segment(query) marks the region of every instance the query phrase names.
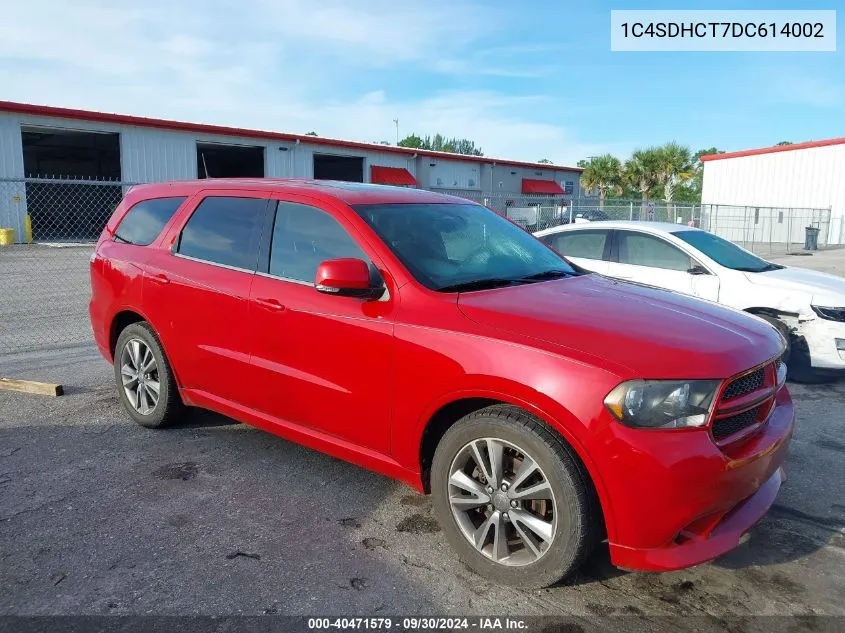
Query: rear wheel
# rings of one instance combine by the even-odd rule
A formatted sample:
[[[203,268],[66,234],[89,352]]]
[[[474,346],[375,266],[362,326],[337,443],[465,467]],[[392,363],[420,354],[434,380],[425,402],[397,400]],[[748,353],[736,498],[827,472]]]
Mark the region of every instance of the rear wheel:
[[[446,536],[463,561],[476,572],[496,583],[526,588],[545,587],[573,572],[591,552],[600,534],[595,496],[584,468],[565,443],[543,423],[517,408],[506,406],[492,406],[464,417],[448,430],[437,446],[432,466],[432,489],[435,511]]]
[[[139,322],[128,325],[119,335],[115,349],[114,362],[115,379],[117,383],[121,402],[132,419],[141,425],[150,428],[161,428],[173,422],[182,411],[182,405],[172,370],[157,337],[151,327],[145,322]]]

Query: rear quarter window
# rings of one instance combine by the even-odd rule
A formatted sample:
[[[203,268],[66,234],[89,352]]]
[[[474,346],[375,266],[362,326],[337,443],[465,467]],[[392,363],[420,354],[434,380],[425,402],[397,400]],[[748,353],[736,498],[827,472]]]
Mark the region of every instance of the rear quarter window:
[[[116,229],[114,234],[118,241],[145,246],[151,244],[158,236],[180,206],[185,201],[186,197],[169,197],[150,199],[141,201],[132,206],[122,219]]]

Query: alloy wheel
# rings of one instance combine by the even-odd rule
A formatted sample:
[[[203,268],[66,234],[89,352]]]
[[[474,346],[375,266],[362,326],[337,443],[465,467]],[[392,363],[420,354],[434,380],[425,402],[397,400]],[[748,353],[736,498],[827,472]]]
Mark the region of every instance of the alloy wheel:
[[[142,340],[138,338],[132,338],[126,342],[121,353],[120,364],[120,373],[125,394],[132,408],[142,415],[148,415],[156,408],[160,394],[160,383],[158,369],[154,354],[148,345]]]
[[[508,566],[521,566],[536,562],[547,552],[555,537],[558,520],[556,504],[549,480],[537,462],[521,447],[500,439],[487,437],[474,440],[466,444],[455,456],[449,471],[448,494],[451,511],[462,533],[478,552],[497,563]]]

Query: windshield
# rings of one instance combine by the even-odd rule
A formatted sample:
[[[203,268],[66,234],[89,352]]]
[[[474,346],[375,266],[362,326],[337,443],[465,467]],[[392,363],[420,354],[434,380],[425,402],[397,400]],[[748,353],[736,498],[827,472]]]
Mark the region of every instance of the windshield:
[[[700,230],[693,231],[681,231],[673,233],[673,235],[694,247],[719,264],[727,268],[748,272],[763,272],[781,268],[762,259],[724,239],[708,232]]]
[[[469,204],[391,204],[359,205],[352,207],[373,229],[415,278],[426,287],[443,292],[480,289],[523,283],[531,283],[578,274],[562,257],[530,235],[486,207]]]

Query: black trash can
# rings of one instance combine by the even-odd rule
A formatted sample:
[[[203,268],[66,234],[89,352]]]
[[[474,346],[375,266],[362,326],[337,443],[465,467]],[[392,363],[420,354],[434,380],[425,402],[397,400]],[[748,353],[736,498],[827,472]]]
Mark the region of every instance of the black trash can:
[[[804,249],[813,251],[818,250],[818,237],[820,230],[819,228],[810,226],[806,226],[805,229],[805,242]]]

